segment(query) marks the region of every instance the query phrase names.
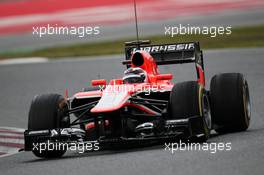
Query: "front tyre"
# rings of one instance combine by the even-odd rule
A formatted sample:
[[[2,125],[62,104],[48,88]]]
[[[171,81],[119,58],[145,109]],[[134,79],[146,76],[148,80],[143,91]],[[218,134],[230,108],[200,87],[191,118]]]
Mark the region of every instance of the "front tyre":
[[[70,122],[68,117],[66,116],[62,116],[60,115],[63,111],[68,109],[68,105],[66,100],[60,95],[56,94],[43,94],[45,95],[41,95],[35,96],[31,104],[28,121],[28,130],[33,131],[42,130],[53,129],[61,127],[68,127],[69,123]],[[37,157],[48,158],[55,158],[60,157],[67,151],[63,149],[61,150],[62,149],[58,150],[45,150],[40,152],[39,150],[32,150],[33,154],[37,156]]]
[[[170,101],[170,106],[169,111],[170,109],[172,119],[185,119],[189,117],[198,116],[203,117],[203,136],[197,137],[199,138],[194,138],[195,141],[202,142],[206,141],[209,137],[210,136],[211,124],[211,116],[210,105],[208,95],[203,87],[195,81],[189,81],[187,82],[182,82],[174,85],[174,86],[171,92]]]
[[[248,84],[246,80],[242,74],[238,73],[225,73],[223,74],[219,74],[214,76],[211,81],[210,88],[210,93],[212,113],[213,122],[220,127],[214,129],[219,133],[224,133],[233,132],[244,131],[248,129],[250,123],[251,113],[251,109],[249,91]]]

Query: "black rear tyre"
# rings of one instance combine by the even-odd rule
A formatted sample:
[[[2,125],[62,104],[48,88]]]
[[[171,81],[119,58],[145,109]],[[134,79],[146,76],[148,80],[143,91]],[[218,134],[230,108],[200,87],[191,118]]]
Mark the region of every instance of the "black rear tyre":
[[[196,141],[203,142],[207,140],[209,138],[211,126],[211,120],[210,105],[208,96],[204,88],[201,86],[195,81],[187,81],[189,82],[184,82],[176,84],[173,88],[171,93],[170,100],[170,107],[171,115],[173,119],[183,119],[194,116],[199,116],[203,117],[203,133],[205,135],[199,138],[196,138]]]
[[[39,95],[34,97],[33,101],[32,101],[29,113],[28,126],[28,130],[35,131],[40,130],[53,129],[61,127],[68,127],[69,123],[70,122],[68,117],[66,116],[63,117],[58,114],[65,109],[69,109],[66,101],[61,95],[55,94],[45,94],[43,95]],[[65,150],[46,150],[41,152],[38,150],[32,150],[32,151],[37,157],[50,158],[55,158],[60,157],[67,151]]]
[[[238,73],[226,73],[220,74],[214,76],[211,81],[210,88],[210,94],[212,114],[212,118],[214,123],[220,127],[215,130],[219,133],[224,133],[233,132],[244,131],[248,129],[250,123],[251,113],[250,98],[249,93],[248,84],[246,80],[242,74]]]

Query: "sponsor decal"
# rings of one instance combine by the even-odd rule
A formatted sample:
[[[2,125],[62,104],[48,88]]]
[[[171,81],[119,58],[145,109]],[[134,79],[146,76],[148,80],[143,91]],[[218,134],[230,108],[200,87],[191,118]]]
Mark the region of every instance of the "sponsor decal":
[[[149,46],[141,47],[140,49],[141,51],[145,51],[151,53],[168,52],[172,52],[186,50],[193,50],[195,48],[194,44],[196,43],[185,43],[181,44],[173,44],[163,45]],[[138,48],[133,48],[132,51],[132,53],[138,50],[136,49]]]

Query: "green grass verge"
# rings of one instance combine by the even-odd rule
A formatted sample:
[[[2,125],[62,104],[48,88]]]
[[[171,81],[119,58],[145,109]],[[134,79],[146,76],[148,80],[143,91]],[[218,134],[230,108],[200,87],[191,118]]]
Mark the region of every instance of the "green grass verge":
[[[179,35],[172,37],[163,35],[157,36],[152,36],[145,38],[140,39],[150,39],[153,44],[158,44],[178,42],[199,41],[202,49],[223,48],[230,48],[253,47],[264,47],[264,25],[260,25],[258,26],[254,26],[234,28],[232,30],[232,35],[218,35],[217,37],[213,38],[208,35]],[[61,46],[25,52],[12,52],[0,53],[0,59],[6,58],[21,57],[40,57],[57,58],[64,57],[87,56],[93,56],[102,55],[119,54],[124,53],[124,42],[127,41],[134,40],[134,38],[128,38],[126,39],[96,43],[78,44],[67,46]]]

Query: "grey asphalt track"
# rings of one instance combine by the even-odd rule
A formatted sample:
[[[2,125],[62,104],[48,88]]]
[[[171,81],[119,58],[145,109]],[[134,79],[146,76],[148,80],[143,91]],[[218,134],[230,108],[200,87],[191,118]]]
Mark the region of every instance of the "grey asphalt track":
[[[0,36],[0,52],[15,51],[23,51],[42,48],[45,47],[52,47],[60,45],[67,45],[77,43],[81,43],[98,42],[106,40],[114,40],[122,38],[131,38],[135,37],[135,25],[133,20],[129,23],[114,26],[104,25],[100,25],[100,35],[93,36],[89,37],[80,38],[76,36],[54,35],[48,35],[40,38],[36,35],[32,35],[32,32],[7,36]],[[140,36],[163,35],[165,31],[164,28],[166,26],[178,26],[180,23],[184,26],[190,25],[191,26],[232,26],[232,27],[253,25],[264,24],[264,12],[262,8],[255,8],[257,9],[245,10],[229,10],[213,14],[201,14],[197,15],[172,17],[172,19],[159,21],[139,21],[139,26]]]
[[[239,72],[244,73],[247,78],[249,83],[252,103],[252,118],[251,125],[248,131],[244,132],[225,135],[216,135],[209,140],[209,142],[232,142],[232,150],[219,152],[213,154],[207,151],[178,151],[172,154],[164,150],[164,146],[157,146],[127,150],[117,151],[107,151],[79,154],[73,153],[69,153],[61,159],[49,160],[42,160],[35,157],[29,152],[24,152],[14,155],[6,157],[0,159],[0,175],[39,175],[54,174],[58,175],[79,174],[100,175],[104,174],[111,175],[145,174],[154,175],[167,174],[188,175],[190,174],[201,175],[207,174],[224,175],[259,175],[264,173],[264,154],[263,150],[264,140],[264,112],[263,108],[264,104],[264,99],[263,95],[264,89],[264,48],[252,48],[250,49],[238,49],[212,50],[204,52],[206,75],[208,81],[215,74],[222,72]],[[10,65],[0,66],[0,124],[3,126],[9,126],[26,128],[27,122],[27,114],[30,101],[35,94],[51,92],[63,93],[65,86],[69,88],[71,93],[89,85],[91,79],[100,77],[108,79],[120,76],[125,68],[120,63],[122,59],[122,55],[97,58],[51,61],[47,63],[16,65]],[[174,79],[178,81],[183,81],[189,79],[194,79],[193,64],[188,65],[172,65],[161,68],[161,72],[173,72],[175,75]]]

